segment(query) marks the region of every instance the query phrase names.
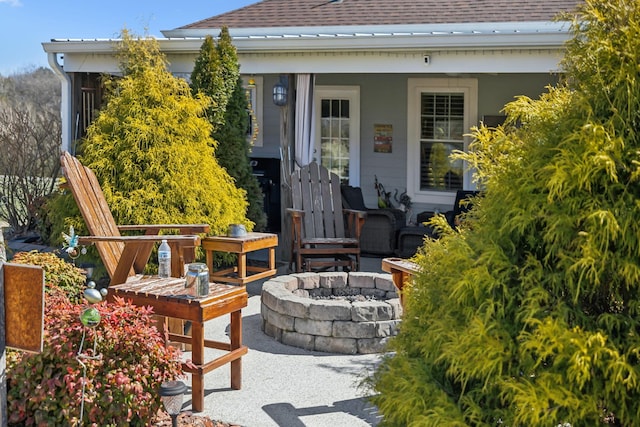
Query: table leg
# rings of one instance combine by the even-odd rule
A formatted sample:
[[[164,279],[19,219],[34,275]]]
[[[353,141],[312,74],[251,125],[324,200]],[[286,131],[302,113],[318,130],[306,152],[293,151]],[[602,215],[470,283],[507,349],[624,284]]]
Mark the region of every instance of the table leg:
[[[191,330],[192,332],[192,337],[191,341],[192,345],[192,361],[195,366],[196,364],[198,372],[192,373],[192,407],[195,412],[201,412],[204,408],[204,374],[201,369],[204,364],[204,327],[203,323],[193,321]]]
[[[275,259],[276,261],[275,252],[275,247],[270,247],[269,250],[269,269],[271,270],[275,270],[276,266],[276,264]]]
[[[209,269],[209,273],[210,279],[212,282],[212,277],[214,274],[214,255],[212,250],[211,250],[206,249],[205,252],[206,259],[206,263]]]
[[[240,252],[242,253],[238,253],[238,279],[242,279],[246,278],[247,274],[246,266],[247,254],[244,252]]]
[[[242,345],[242,322],[241,311],[238,310],[231,313],[230,336],[231,351],[240,348]],[[241,358],[231,361],[231,389],[241,389],[242,379],[242,365]]]

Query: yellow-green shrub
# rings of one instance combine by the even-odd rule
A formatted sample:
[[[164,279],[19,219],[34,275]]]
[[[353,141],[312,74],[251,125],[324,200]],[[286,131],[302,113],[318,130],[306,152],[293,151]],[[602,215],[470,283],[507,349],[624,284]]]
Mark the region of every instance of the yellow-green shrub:
[[[383,362],[371,381],[379,394],[373,399],[384,415],[384,426],[556,426],[560,425],[593,426],[602,424],[640,426],[640,237],[640,80],[637,73],[640,56],[640,3],[621,0],[587,1],[572,28],[575,34],[564,62],[568,82],[536,99],[521,98],[506,106],[507,126],[496,130],[478,129],[470,153],[460,156],[474,166],[484,192],[461,231],[427,243],[417,259],[422,269],[406,297],[406,308],[399,334],[391,345],[395,353]]]

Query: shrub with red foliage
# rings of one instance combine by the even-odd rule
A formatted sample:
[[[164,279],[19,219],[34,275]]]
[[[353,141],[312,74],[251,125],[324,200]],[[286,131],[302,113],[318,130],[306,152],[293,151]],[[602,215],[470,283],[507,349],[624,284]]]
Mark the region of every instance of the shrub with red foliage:
[[[73,304],[61,293],[47,295],[45,313],[44,350],[39,354],[10,353],[8,357],[8,401],[9,425],[34,426],[52,425],[121,426],[149,426],[161,405],[157,392],[162,382],[182,376],[179,350],[164,346],[162,336],[152,323],[151,308],[134,306],[118,298],[112,303],[103,302],[92,306],[100,312],[102,320],[96,328],[85,328],[80,321],[80,314],[86,305]],[[86,378],[77,357],[84,331],[83,355],[102,356],[97,360],[83,359],[86,369]],[[83,380],[85,384],[83,417],[80,421]]]

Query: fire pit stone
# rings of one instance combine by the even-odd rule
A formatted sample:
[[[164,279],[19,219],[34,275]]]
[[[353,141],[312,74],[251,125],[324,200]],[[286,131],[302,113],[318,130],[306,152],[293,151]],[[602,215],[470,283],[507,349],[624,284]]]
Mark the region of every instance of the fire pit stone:
[[[347,273],[339,272],[325,272],[321,273],[301,273],[276,277],[263,284],[261,302],[262,327],[266,334],[285,344],[310,350],[351,354],[364,353],[374,353],[384,351],[386,341],[395,334],[402,314],[402,310],[396,289],[389,274],[358,272]]]

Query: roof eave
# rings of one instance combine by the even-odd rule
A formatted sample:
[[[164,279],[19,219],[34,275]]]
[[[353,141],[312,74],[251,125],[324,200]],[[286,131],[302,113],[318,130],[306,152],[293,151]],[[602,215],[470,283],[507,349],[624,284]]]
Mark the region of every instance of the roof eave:
[[[379,33],[399,34],[406,33],[429,33],[452,32],[469,33],[478,32],[485,33],[497,31],[501,32],[508,31],[531,32],[567,32],[570,24],[566,21],[497,21],[495,22],[476,22],[429,24],[374,25],[362,26],[351,25],[333,26],[306,26],[296,27],[292,26],[278,27],[255,27],[227,28],[231,37],[262,37],[301,34],[328,34]],[[168,38],[203,37],[207,35],[219,35],[221,28],[214,27],[210,28],[178,28],[171,30],[161,30],[162,34]]]
[[[271,37],[237,37],[232,40],[239,53],[252,52],[338,51],[379,50],[448,49],[485,49],[508,48],[547,48],[562,47],[569,37],[568,32],[549,32],[530,33],[516,32],[421,34],[363,34],[309,35]],[[117,40],[97,40],[54,40],[42,44],[45,51],[49,53],[107,53],[115,51]],[[203,37],[187,38],[158,39],[161,50],[167,52],[196,52],[200,50]]]

